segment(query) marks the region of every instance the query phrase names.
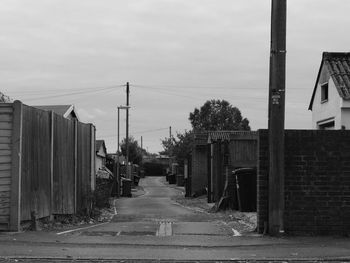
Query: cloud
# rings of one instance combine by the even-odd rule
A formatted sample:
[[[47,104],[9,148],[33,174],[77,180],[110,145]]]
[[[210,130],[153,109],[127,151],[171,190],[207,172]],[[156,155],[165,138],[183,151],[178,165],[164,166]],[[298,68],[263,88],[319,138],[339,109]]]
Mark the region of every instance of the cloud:
[[[48,1],[2,0],[0,4],[0,85],[9,96],[25,101],[33,97],[28,95],[29,90],[42,91],[42,96],[47,95],[50,89],[79,90],[86,88],[125,84],[128,80],[132,84],[130,102],[132,106],[130,120],[134,132],[169,126],[176,130],[189,129],[188,113],[203,104],[207,99],[222,98],[239,107],[254,128],[267,127],[267,101],[269,65],[270,27],[270,13],[271,1],[246,0],[106,0],[102,2],[95,0]],[[350,23],[349,13],[350,1],[345,0],[306,0],[288,0],[287,45],[287,107],[286,127],[309,127],[309,113],[306,108],[310,97],[323,51],[349,51],[350,39],[343,29]],[[82,120],[95,123],[99,134],[112,134],[116,128],[116,106],[125,104],[125,88],[107,92],[100,92],[47,99],[47,103],[57,104],[74,103]],[[160,150],[159,134],[147,134],[147,142],[154,140],[148,147],[152,150]],[[134,84],[156,86],[162,89],[136,88]],[[214,88],[222,86],[228,89]]]

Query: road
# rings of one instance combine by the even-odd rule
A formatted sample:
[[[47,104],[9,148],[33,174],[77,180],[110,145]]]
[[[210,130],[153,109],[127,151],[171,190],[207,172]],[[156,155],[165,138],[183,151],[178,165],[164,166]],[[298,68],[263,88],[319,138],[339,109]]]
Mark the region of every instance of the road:
[[[179,189],[168,187],[164,184],[164,178],[158,177],[147,177],[141,181],[141,186],[145,189],[145,194],[137,198],[132,198],[124,199],[117,203],[117,207],[118,215],[113,218],[111,225],[114,230],[119,235],[156,236],[160,237],[165,236],[186,236],[190,235],[195,236],[220,236],[233,236],[233,230],[224,224],[224,222],[216,221],[212,221],[212,217],[209,214],[201,213],[182,207],[170,198],[179,195]]]
[[[140,184],[144,189],[144,195],[132,198],[123,198],[117,199],[117,214],[112,218],[111,222],[79,229],[61,234],[54,232],[30,232],[10,234],[6,233],[0,234],[0,261],[11,262],[17,261],[24,262],[38,261],[43,262],[83,261],[96,262],[130,262],[134,260],[140,262],[148,262],[154,260],[158,262],[167,262],[192,260],[196,262],[241,261],[271,260],[284,261],[317,260],[326,259],[344,262],[350,259],[350,242],[348,238],[277,238],[257,236],[246,236],[240,237],[234,236],[234,231],[223,222],[215,219],[209,214],[192,210],[181,206],[172,201],[172,197],[180,194],[179,190],[164,183],[164,179],[159,177],[148,177],[141,180]]]

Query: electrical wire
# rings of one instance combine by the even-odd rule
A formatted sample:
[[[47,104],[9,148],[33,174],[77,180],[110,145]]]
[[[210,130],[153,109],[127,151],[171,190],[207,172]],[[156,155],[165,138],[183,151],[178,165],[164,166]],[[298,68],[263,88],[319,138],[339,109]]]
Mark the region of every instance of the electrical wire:
[[[133,132],[129,135],[132,136],[134,134],[142,134],[154,132],[159,131],[167,130],[170,128],[168,127],[165,128],[161,128],[148,130]],[[102,136],[99,137],[103,138],[107,138],[116,137],[116,134],[112,135]],[[125,135],[124,133],[120,133],[120,135],[124,136]]]
[[[116,89],[116,87],[109,87],[105,88],[89,90],[85,90],[72,92],[69,93],[57,94],[45,96],[33,98],[24,99],[27,101],[33,101],[43,99],[47,99],[61,97],[76,95],[82,95],[94,93],[98,93],[104,91],[112,91]]]
[[[60,94],[61,93],[64,91],[76,91],[74,92],[81,91],[100,90],[102,89],[111,88],[125,87],[127,85],[123,84],[125,85],[113,85],[109,86],[93,87],[80,88],[76,89],[69,88],[63,89],[64,88],[54,89],[49,89],[44,91],[46,93],[50,93],[52,92]],[[19,91],[15,91],[9,92],[7,93],[16,94],[32,94],[34,93],[41,94],[43,93],[43,90],[23,90]]]
[[[228,90],[233,90],[231,89],[246,91],[251,90],[255,90],[268,91],[268,89],[267,88],[255,87],[244,88],[240,87],[230,86],[205,86],[197,85],[193,86],[181,85],[171,85],[167,84],[163,85],[151,85],[145,84],[147,85],[141,84],[130,84],[132,87],[160,89],[168,88],[173,89],[202,89],[200,90],[207,89],[211,89],[215,90],[219,89]],[[291,88],[293,89],[288,89],[288,91],[299,89],[305,89],[303,88]]]

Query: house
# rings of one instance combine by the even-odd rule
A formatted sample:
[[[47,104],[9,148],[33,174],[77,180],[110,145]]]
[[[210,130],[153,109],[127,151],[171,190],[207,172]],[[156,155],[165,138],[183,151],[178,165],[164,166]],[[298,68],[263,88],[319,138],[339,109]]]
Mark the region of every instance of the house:
[[[311,99],[308,109],[312,111],[312,123],[314,129],[350,129],[350,53],[324,52]]]
[[[96,171],[97,171],[103,168],[106,164],[107,151],[106,148],[104,140],[96,140],[95,145],[96,153],[96,157],[95,161],[96,163],[95,168],[96,166]]]
[[[74,105],[40,105],[38,106],[32,106],[35,107],[35,108],[47,111],[52,111],[57,114],[62,116],[67,119],[80,121],[75,108]]]

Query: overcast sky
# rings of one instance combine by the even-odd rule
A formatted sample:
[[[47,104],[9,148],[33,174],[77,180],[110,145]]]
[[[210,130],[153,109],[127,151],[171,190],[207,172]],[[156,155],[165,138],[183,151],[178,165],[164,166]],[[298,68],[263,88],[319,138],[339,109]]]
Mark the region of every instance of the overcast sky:
[[[224,99],[240,109],[243,116],[249,118],[252,129],[267,128],[267,120],[270,29],[270,0],[69,0],[0,0],[0,86],[3,93],[28,105],[61,104],[75,104],[82,122],[96,124],[97,138],[106,140],[108,152],[116,152],[117,106],[126,103],[125,83],[130,81],[130,132],[138,141],[142,135],[144,147],[153,153],[163,150],[159,141],[169,135],[168,127],[172,126],[173,133],[190,129],[189,113],[209,99]],[[311,128],[311,113],[307,110],[319,67],[323,50],[349,52],[350,37],[348,30],[350,23],[350,0],[288,0],[287,45],[286,128]],[[125,112],[121,111],[121,137],[125,136]]]

